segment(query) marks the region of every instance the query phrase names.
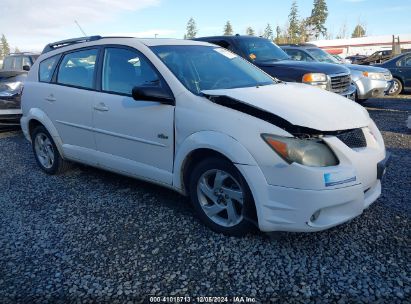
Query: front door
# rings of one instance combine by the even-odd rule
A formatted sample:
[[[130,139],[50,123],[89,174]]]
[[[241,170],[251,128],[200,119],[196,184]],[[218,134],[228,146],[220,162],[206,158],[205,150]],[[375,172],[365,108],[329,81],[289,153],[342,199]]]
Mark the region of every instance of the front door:
[[[112,47],[107,47],[104,51],[101,76],[101,91],[94,103],[93,118],[95,139],[99,157],[99,163],[104,167],[138,177],[172,185],[172,177],[174,145],[174,106],[141,100],[136,101],[131,96],[133,86],[153,85],[166,86],[156,70],[145,56],[136,50],[130,48]]]

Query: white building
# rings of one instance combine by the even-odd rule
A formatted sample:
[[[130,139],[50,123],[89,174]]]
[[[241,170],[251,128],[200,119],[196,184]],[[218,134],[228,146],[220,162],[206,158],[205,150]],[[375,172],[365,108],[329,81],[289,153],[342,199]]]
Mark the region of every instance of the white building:
[[[342,57],[359,54],[362,55],[370,55],[376,51],[387,50],[392,50],[392,42],[393,40],[392,35],[384,35],[382,36],[370,36],[358,38],[339,39],[310,41],[309,43],[314,44],[332,54],[336,54]],[[394,36],[400,38],[400,44],[402,49],[411,49],[411,34],[395,34]]]

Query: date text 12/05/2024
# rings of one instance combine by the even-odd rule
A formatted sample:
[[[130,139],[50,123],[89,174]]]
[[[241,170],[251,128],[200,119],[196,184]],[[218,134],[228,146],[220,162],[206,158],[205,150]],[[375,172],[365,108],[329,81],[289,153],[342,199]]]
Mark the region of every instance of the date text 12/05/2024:
[[[216,297],[198,296],[197,297],[183,296],[179,297],[179,296],[152,296],[148,299],[150,303],[208,303],[256,303],[256,299],[254,297],[240,296],[227,297],[227,296],[220,297]]]

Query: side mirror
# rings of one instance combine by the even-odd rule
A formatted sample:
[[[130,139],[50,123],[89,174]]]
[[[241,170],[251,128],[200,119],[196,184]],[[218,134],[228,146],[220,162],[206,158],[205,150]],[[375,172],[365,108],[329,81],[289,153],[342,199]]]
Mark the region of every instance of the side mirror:
[[[174,98],[171,93],[167,90],[161,87],[157,86],[137,86],[132,89],[132,96],[134,100],[139,100],[148,101],[159,102],[163,104],[174,105]]]
[[[24,65],[23,68],[24,71],[30,71],[30,66],[28,65]]]

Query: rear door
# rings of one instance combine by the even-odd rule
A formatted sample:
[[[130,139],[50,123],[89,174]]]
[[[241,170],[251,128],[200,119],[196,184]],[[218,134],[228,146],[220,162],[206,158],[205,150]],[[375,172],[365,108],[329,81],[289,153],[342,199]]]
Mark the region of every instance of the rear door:
[[[45,85],[39,92],[44,111],[52,121],[60,136],[63,144],[63,149],[66,156],[93,164],[96,164],[95,160],[92,156],[96,148],[92,128],[92,110],[95,99],[95,79],[96,70],[95,68],[99,50],[98,48],[88,48],[86,49],[80,49],[63,54],[61,58],[55,74],[53,83]],[[50,62],[45,61],[40,64],[39,79],[43,77],[46,79],[53,67],[53,58],[50,58]]]

